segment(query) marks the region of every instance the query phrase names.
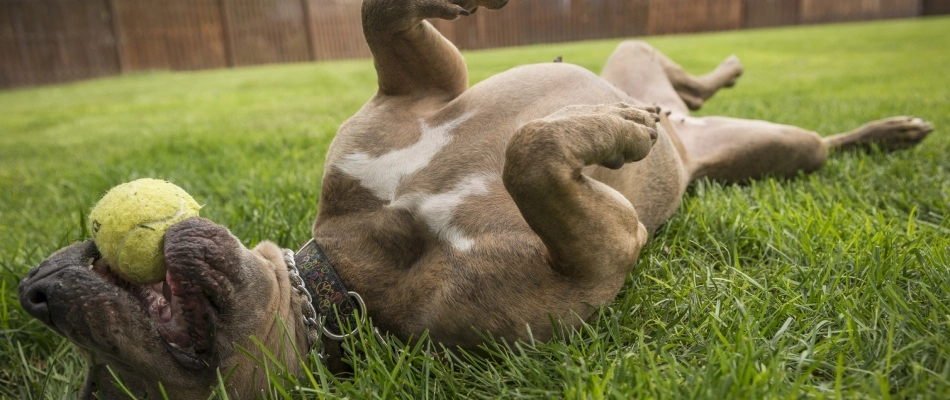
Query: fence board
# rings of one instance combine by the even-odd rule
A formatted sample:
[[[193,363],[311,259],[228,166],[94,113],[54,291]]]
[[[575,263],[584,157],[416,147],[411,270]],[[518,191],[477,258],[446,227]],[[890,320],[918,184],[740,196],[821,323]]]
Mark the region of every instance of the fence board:
[[[802,22],[809,23],[821,23],[828,22],[849,21],[916,16],[920,14],[920,0],[856,0],[843,2],[839,1],[813,0],[801,0],[801,14]]]
[[[34,0],[29,2],[19,1],[0,1],[0,82],[0,87],[5,87],[60,82],[115,74],[119,72],[109,18],[99,12],[106,6],[102,0],[83,2],[56,0]]]
[[[184,70],[227,67],[224,44],[221,34],[221,20],[217,0],[167,0],[160,2],[149,0],[116,0],[117,17],[120,21],[122,36],[119,51],[126,55],[127,67],[128,71],[136,71],[162,69]]]
[[[801,5],[801,22],[808,23],[820,23],[874,19],[881,17],[881,12],[882,0],[864,0],[842,1],[814,0],[802,0]]]
[[[313,20],[315,56],[315,60],[327,60],[343,58],[352,58],[367,57],[371,54],[365,42],[360,21],[361,2],[357,0],[310,0]]]
[[[230,8],[231,33],[234,43],[234,56],[236,65],[246,65],[305,61],[310,59],[310,50],[307,41],[303,6],[299,0],[247,0],[243,1],[231,1]]]
[[[741,29],[743,25],[743,18],[744,0],[709,0],[708,4],[707,23],[703,30],[713,31],[724,30],[732,30]]]
[[[923,0],[922,9],[921,11],[922,15],[933,15],[950,14],[950,0]]]
[[[647,35],[696,32],[701,31],[706,24],[708,12],[708,0],[650,0],[648,12]]]
[[[789,25],[793,25],[799,23],[799,16],[800,0],[746,0],[744,6],[744,27],[749,28],[756,28]]]
[[[879,16],[882,18],[906,18],[920,15],[921,9],[921,0],[881,0],[880,11]],[[944,0],[949,3],[950,1]]]

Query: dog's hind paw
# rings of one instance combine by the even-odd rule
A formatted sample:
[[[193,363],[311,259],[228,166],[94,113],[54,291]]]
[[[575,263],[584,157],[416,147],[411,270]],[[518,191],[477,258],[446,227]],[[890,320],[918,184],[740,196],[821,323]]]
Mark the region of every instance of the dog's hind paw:
[[[868,144],[873,143],[885,150],[889,151],[905,149],[915,146],[924,140],[933,130],[932,124],[920,118],[903,116],[901,117],[895,117],[873,122],[866,125],[867,131],[862,139]]]
[[[920,118],[905,116],[898,116],[870,122],[850,132],[832,136],[826,139],[832,148],[843,149],[859,148],[866,149],[876,146],[885,151],[892,151],[910,148],[922,142],[934,129],[932,124]]]

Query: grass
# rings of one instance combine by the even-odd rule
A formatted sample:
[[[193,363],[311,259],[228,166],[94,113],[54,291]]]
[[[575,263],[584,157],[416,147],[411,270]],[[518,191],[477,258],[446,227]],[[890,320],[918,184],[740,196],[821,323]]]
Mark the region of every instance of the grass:
[[[718,94],[701,113],[771,120],[832,134],[881,117],[906,114],[929,119],[938,129],[919,149],[887,155],[878,152],[838,154],[821,171],[789,181],[765,180],[741,187],[700,181],[692,186],[679,211],[651,241],[617,299],[577,332],[549,343],[486,344],[490,357],[434,354],[438,347],[429,342],[383,345],[372,339],[352,343],[356,373],[352,379],[336,379],[314,361],[307,375],[295,377],[273,370],[273,397],[491,398],[504,397],[580,398],[805,398],[950,398],[950,198],[950,114],[950,55],[945,46],[950,20],[942,18],[648,38],[651,43],[695,73],[709,70],[728,54],[737,53],[747,68],[736,89]],[[74,396],[82,376],[83,360],[70,345],[24,313],[17,300],[17,280],[54,250],[88,236],[84,220],[89,207],[111,186],[141,177],[167,178],[185,188],[205,205],[203,215],[228,226],[248,245],[267,239],[292,248],[307,240],[319,193],[324,155],[337,126],[375,92],[372,64],[364,60],[183,73],[159,72],[0,93],[0,321],[0,398],[57,398]],[[618,41],[608,40],[466,53],[473,83],[518,64],[550,61],[555,55],[597,71]]]

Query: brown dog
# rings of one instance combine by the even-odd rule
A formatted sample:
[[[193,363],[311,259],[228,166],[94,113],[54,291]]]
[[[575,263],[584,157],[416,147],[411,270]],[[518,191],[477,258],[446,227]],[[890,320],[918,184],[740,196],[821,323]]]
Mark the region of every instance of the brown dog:
[[[346,286],[362,295],[368,315],[380,330],[403,339],[429,331],[431,338],[448,346],[470,348],[482,342],[481,332],[510,340],[551,338],[551,317],[573,325],[615,297],[650,234],[675,211],[689,181],[701,177],[740,182],[767,175],[789,177],[821,167],[829,150],[876,145],[891,150],[918,144],[933,128],[923,120],[900,117],[873,122],[850,132],[824,138],[803,129],[764,122],[688,115],[719,89],[732,85],[743,70],[737,58],[729,58],[710,74],[695,78],[644,42],[622,42],[599,77],[577,66],[555,63],[514,68],[468,89],[466,68],[459,52],[424,19],[454,19],[480,8],[501,9],[508,0],[364,0],[363,26],[378,71],[379,93],[341,127],[328,153],[318,217],[311,232]],[[313,316],[298,276],[287,268],[294,258],[270,242],[248,251],[224,227],[196,217],[171,227],[165,238],[165,255],[169,271],[165,283],[135,287],[114,277],[89,240],[58,251],[26,277],[19,288],[23,307],[88,353],[91,362],[84,393],[117,394],[105,365],[117,372],[134,392],[157,397],[159,381],[172,398],[205,398],[217,380],[217,371],[234,372],[228,384],[236,396],[251,397],[265,384],[256,364],[237,348],[256,350],[251,337],[259,339],[292,370],[316,340],[318,327],[303,316]]]

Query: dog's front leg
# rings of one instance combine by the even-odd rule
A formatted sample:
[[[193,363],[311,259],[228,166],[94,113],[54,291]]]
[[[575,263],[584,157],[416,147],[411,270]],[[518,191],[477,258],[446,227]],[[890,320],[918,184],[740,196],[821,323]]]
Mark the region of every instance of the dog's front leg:
[[[546,118],[529,122],[519,129],[508,145],[503,177],[505,185],[525,219],[547,247],[554,269],[581,285],[601,287],[607,283],[615,293],[634,264],[647,238],[647,232],[630,202],[615,190],[587,176],[584,172],[585,167],[598,165],[614,169],[622,167],[624,163],[640,160],[647,156],[657,137],[655,109],[634,107],[624,104],[567,107]]]
[[[462,57],[453,44],[447,40],[424,19],[435,18],[450,20],[469,15],[479,7],[500,8],[506,4],[508,0],[365,0],[362,7],[362,22],[365,37],[373,55],[378,77],[379,94],[385,96],[406,96],[431,98],[436,97],[446,101],[451,100],[466,90],[468,85],[467,71]]]

